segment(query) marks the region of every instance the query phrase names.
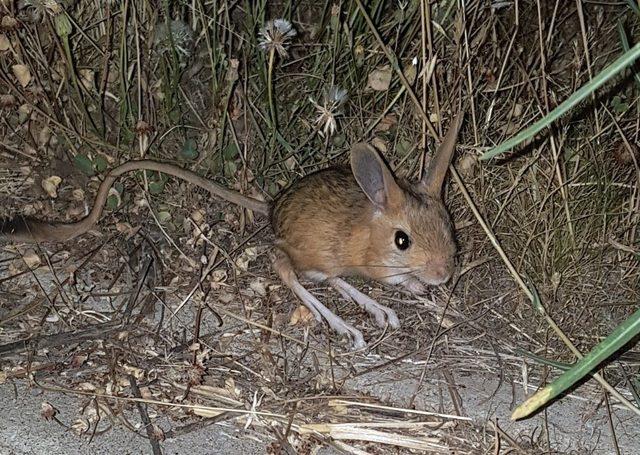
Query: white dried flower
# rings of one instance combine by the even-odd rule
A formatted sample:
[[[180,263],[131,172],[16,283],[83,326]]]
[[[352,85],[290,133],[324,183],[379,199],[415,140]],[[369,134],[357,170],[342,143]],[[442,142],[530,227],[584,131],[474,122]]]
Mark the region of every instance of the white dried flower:
[[[42,20],[47,14],[51,16],[57,15],[63,12],[66,1],[44,0],[25,0],[17,2],[18,10],[24,9],[33,14],[34,20],[38,21]]]
[[[342,109],[348,98],[346,90],[332,84],[325,92],[322,106],[311,99],[310,100],[317,110],[318,115],[316,122],[319,128],[322,127],[323,134],[329,136],[333,135],[337,129],[337,124],[336,117],[337,117],[343,114]]]
[[[156,49],[160,54],[172,52],[172,41],[176,51],[180,60],[185,60],[191,55],[193,44],[193,32],[187,23],[179,20],[172,20],[167,28],[167,24],[163,22],[156,24],[157,32],[155,38]]]
[[[287,51],[288,41],[297,35],[297,33],[290,22],[284,19],[275,19],[266,23],[264,27],[260,29],[259,34],[259,41],[258,41],[260,48],[267,52],[274,50],[283,58],[286,58],[288,55]]]

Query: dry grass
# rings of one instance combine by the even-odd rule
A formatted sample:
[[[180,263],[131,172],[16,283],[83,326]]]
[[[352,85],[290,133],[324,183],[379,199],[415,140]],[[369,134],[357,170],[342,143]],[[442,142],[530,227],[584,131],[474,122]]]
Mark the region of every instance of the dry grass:
[[[503,159],[479,165],[477,156],[551,110],[620,53],[617,23],[621,19],[633,44],[639,39],[638,20],[627,4],[530,2],[440,2],[423,11],[427,2],[367,2],[375,31],[397,57],[412,90],[401,83],[355,3],[277,2],[96,2],[81,0],[68,10],[72,32],[67,36],[56,2],[0,2],[0,161],[0,192],[3,214],[20,213],[65,220],[79,218],[90,204],[102,169],[142,155],[177,162],[217,181],[268,200],[301,175],[347,158],[348,144],[365,138],[379,147],[400,175],[417,176],[425,147],[433,150],[434,138],[410,96],[413,91],[439,134],[456,108],[456,95],[460,89],[468,111],[455,164],[474,202],[520,275],[536,287],[549,314],[581,351],[586,352],[637,307],[640,276],[638,88],[630,71],[538,138]],[[549,434],[509,435],[494,423],[468,419],[456,396],[456,379],[479,373],[508,382],[526,379],[536,386],[558,373],[548,362],[575,360],[513,282],[455,183],[449,186],[449,205],[456,221],[460,250],[460,275],[453,284],[421,299],[374,284],[369,293],[398,311],[404,327],[396,332],[380,331],[359,311],[322,287],[313,290],[323,300],[340,305],[340,314],[363,330],[371,350],[353,353],[325,327],[288,324],[296,303],[270,270],[267,257],[270,235],[265,223],[181,183],[149,174],[123,178],[101,224],[102,236],[86,236],[72,245],[8,248],[0,266],[0,356],[11,360],[0,373],[0,379],[29,378],[33,385],[95,398],[104,414],[126,426],[119,411],[137,397],[164,414],[193,422],[168,430],[167,438],[198,429],[198,418],[229,421],[271,445],[269,450],[305,452],[322,443],[349,452],[397,447],[441,453],[490,453],[500,445],[521,454],[553,449]],[[275,16],[291,19],[298,33],[288,46],[288,56],[273,58],[258,45],[258,29]],[[634,348],[606,368],[606,379],[629,397],[639,370]],[[362,392],[358,379],[373,376],[386,383],[411,377],[416,387],[402,400]],[[447,398],[440,407],[419,400],[430,377],[441,381]],[[349,101],[331,109],[323,96],[332,84],[347,89]],[[54,174],[63,178],[56,199],[49,198],[39,183]],[[369,79],[374,71],[392,77],[388,90],[373,90]],[[85,435],[94,432],[98,421],[87,415],[73,427]],[[601,392],[590,382],[573,393],[578,400]],[[335,135],[323,134],[327,120],[337,120]]]

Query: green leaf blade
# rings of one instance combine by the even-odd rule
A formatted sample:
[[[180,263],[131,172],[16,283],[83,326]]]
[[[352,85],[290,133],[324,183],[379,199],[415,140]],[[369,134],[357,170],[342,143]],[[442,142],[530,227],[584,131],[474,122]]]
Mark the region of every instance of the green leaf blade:
[[[587,375],[595,368],[610,357],[640,333],[640,308],[613,331],[608,337],[593,348],[590,352],[554,381],[536,393],[515,409],[511,416],[514,421],[528,416],[567,390]]]
[[[547,127],[590,95],[618,73],[631,64],[640,56],[640,42],[628,51],[623,54],[616,60],[586,84],[576,91],[566,100],[558,106],[550,113],[512,138],[504,142],[500,145],[486,152],[480,156],[480,160],[488,160],[509,150],[524,141],[534,136],[543,129]]]

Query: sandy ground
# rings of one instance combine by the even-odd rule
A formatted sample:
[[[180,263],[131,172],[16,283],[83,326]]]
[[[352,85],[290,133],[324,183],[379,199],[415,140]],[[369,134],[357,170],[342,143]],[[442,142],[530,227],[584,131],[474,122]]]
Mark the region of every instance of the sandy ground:
[[[27,388],[24,382],[0,385],[0,406],[3,410],[0,419],[0,453],[5,454],[136,454],[151,453],[150,445],[146,440],[122,426],[116,426],[89,441],[88,436],[79,436],[54,422],[45,420],[40,414],[41,402],[48,401],[59,411],[58,418],[67,424],[73,421],[81,404],[79,398]],[[569,396],[548,409],[549,447],[552,453],[572,454],[615,454],[615,450],[606,411],[597,395],[591,400]],[[504,382],[496,391],[498,380],[469,376],[456,382],[462,405],[462,413],[472,418],[477,425],[478,432],[496,422],[504,432],[521,441],[539,438],[545,423],[541,414],[523,422],[511,422],[508,418],[513,400],[522,400],[523,386]],[[258,435],[226,423],[213,425],[161,443],[163,453],[200,455],[221,453],[250,455],[266,453],[268,442],[263,434],[256,441]],[[398,366],[392,371],[383,371],[361,377],[346,386],[360,392],[388,398],[398,405],[406,405],[417,384],[414,379],[398,380]],[[640,418],[632,416],[628,411],[617,409],[613,421],[621,453],[627,454],[640,453]],[[439,402],[447,409],[452,409],[444,380],[426,379],[415,403],[417,409],[431,408]],[[166,431],[180,424],[161,418],[157,423]],[[139,422],[139,416],[129,414],[131,423]],[[413,367],[404,366],[401,374],[408,374]],[[381,453],[394,453],[393,448],[387,446]],[[320,454],[337,453],[332,450],[323,449]],[[537,449],[526,453],[541,453]],[[486,439],[493,439],[489,434],[485,434]]]
[[[547,407],[548,431],[548,453],[575,454],[616,454],[606,410],[601,393],[586,393],[581,389],[579,397],[571,395]],[[501,385],[498,379],[477,375],[457,377],[455,383],[461,406],[461,414],[471,417],[480,431],[497,423],[500,429],[526,447],[525,440],[538,440],[544,429],[544,413],[540,413],[532,418],[517,422],[511,421],[510,415],[514,407],[521,403],[525,397],[523,385],[505,381]],[[418,383],[415,379],[397,380],[398,372],[388,372],[382,375],[360,377],[356,387],[362,392],[370,391],[376,395],[391,396],[394,402],[407,405],[409,397],[415,390]],[[640,418],[623,409],[615,409],[613,423],[621,453],[632,454],[640,453]],[[417,409],[433,408],[440,402],[445,410],[454,409],[445,379],[435,377],[425,381],[415,402]],[[394,376],[394,381],[385,381],[384,375]],[[412,369],[405,366],[400,374],[405,374]],[[546,453],[536,449],[525,453]],[[529,394],[535,390],[531,384]],[[414,366],[415,371],[422,366]],[[494,438],[487,434],[486,439]],[[543,447],[547,444],[537,444]]]
[[[65,423],[72,422],[76,417],[81,403],[77,398],[56,393],[48,393],[33,389],[29,390],[24,383],[17,383],[17,390],[10,384],[0,385],[0,407],[3,411],[0,418],[0,453],[8,455],[27,454],[59,455],[102,454],[142,454],[151,453],[151,446],[147,440],[121,426],[115,427],[90,441],[86,435],[81,437],[52,421],[45,420],[40,414],[41,402],[46,401],[52,404],[59,411],[58,418]],[[162,442],[163,454],[214,454],[219,453],[252,455],[265,453],[265,444],[250,439],[250,434],[239,434],[237,429],[229,426],[213,425],[192,433]],[[159,424],[163,429],[170,429],[173,424],[162,418]],[[139,422],[135,415],[130,414],[131,422]]]
[[[473,427],[467,425],[461,437],[466,437],[475,429],[474,441],[483,441],[482,447],[491,447],[494,442],[495,424],[524,449],[523,453],[600,454],[616,454],[616,450],[606,407],[599,387],[592,381],[587,382],[575,393],[555,403],[546,410],[547,426],[544,412],[522,422],[512,422],[509,417],[515,405],[521,403],[526,394],[517,371],[508,370],[502,383],[497,376],[470,369],[468,360],[455,357],[440,358],[425,367],[422,359],[409,357],[388,365],[379,356],[369,353],[358,357],[359,368],[363,371],[369,366],[385,365],[347,381],[341,391],[344,396],[371,396],[398,408],[409,408],[455,414],[458,410],[460,415],[472,419]],[[49,401],[58,411],[57,418],[69,427],[76,419],[86,399],[27,387],[26,381],[6,381],[0,388],[0,454],[135,454],[152,453],[149,441],[119,423],[91,439],[86,435],[81,436],[54,421],[47,421],[41,415],[41,403]],[[210,425],[160,443],[164,454],[241,454],[246,455],[266,453],[274,435],[268,433],[264,427],[245,429],[234,420]],[[622,408],[614,408],[612,423],[621,454],[640,454],[640,418]],[[182,426],[186,423],[172,421],[159,410],[160,416],[152,420],[166,432]],[[490,356],[482,360],[490,370],[500,371],[497,358]],[[398,453],[394,446],[378,446],[374,453]],[[140,417],[135,411],[126,415],[133,426],[140,424]],[[447,382],[442,365],[451,373],[454,384]],[[534,392],[537,383],[531,381],[526,393]],[[184,320],[193,320],[193,315],[185,308]],[[326,454],[338,452],[324,448],[314,453]],[[203,323],[203,334],[214,330]],[[329,369],[319,357],[321,371]],[[450,399],[457,394],[459,398],[456,406]],[[45,288],[52,283],[43,280]],[[442,432],[445,438],[452,435]],[[415,402],[409,402],[414,394]],[[420,377],[425,374],[420,386]]]

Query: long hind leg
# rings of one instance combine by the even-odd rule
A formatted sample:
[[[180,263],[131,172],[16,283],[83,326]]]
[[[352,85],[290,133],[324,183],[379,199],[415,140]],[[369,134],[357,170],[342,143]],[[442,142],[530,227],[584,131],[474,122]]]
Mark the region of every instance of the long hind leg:
[[[326,274],[314,271],[305,273],[305,276],[314,281],[326,281],[343,296],[345,300],[353,301],[374,317],[376,324],[380,327],[384,327],[387,323],[393,328],[399,328],[400,324],[399,320],[394,310],[385,306],[380,304],[345,281],[338,277],[329,278]]]
[[[274,268],[277,272],[282,280],[313,314],[320,321],[323,317],[332,329],[342,335],[346,335],[350,337],[355,348],[362,348],[366,346],[362,333],[347,323],[325,306],[315,297],[300,283],[289,258],[283,251],[277,251],[272,260]]]
[[[399,328],[400,324],[399,320],[394,310],[378,303],[377,301],[359,291],[359,290],[340,278],[336,277],[328,279],[329,284],[341,293],[346,299],[355,301],[358,305],[374,317],[378,326],[384,327],[387,322],[393,328]]]

